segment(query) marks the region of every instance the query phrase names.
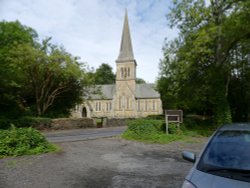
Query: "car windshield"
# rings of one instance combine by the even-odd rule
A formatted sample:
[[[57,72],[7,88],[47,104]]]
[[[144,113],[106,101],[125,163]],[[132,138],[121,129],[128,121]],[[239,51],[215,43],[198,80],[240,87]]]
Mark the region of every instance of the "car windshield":
[[[223,130],[225,131],[219,131],[214,137],[211,141],[203,154],[199,163],[197,167],[198,170],[204,171],[208,173],[225,176],[224,175],[240,174],[242,178],[243,176],[248,181],[250,178],[250,131],[243,131],[227,130],[229,131]]]

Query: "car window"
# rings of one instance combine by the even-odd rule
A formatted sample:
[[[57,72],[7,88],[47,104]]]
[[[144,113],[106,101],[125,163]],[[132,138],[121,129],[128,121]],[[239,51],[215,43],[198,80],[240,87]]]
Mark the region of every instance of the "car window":
[[[244,177],[246,177],[246,174],[250,174],[250,131],[220,131],[215,134],[213,139],[211,140],[203,154],[202,153],[201,159],[197,167],[198,170],[219,174],[232,174],[232,170],[235,173],[239,172],[244,174]],[[250,179],[249,175],[247,178]]]

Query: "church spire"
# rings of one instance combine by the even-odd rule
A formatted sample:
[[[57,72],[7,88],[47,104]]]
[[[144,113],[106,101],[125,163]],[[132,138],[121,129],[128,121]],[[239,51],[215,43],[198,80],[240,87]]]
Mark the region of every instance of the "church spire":
[[[131,39],[130,34],[128,19],[127,12],[127,8],[125,11],[125,15],[123,29],[121,43],[119,55],[117,61],[127,61],[134,60],[134,57],[133,52]]]

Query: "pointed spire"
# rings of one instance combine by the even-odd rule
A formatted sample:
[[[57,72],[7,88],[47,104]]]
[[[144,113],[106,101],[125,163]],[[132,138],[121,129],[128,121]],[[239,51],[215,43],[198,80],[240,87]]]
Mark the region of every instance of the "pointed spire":
[[[127,8],[125,11],[125,15],[123,29],[122,37],[121,42],[120,50],[119,55],[117,61],[123,61],[130,60],[134,60],[134,57],[133,52],[131,39],[130,34],[128,19],[127,12]]]

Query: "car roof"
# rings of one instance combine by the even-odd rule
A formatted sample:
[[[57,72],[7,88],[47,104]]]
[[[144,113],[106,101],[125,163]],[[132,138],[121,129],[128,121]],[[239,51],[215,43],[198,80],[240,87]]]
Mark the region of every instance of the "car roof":
[[[226,124],[219,128],[219,130],[223,131],[232,130],[238,131],[243,130],[245,130],[250,131],[250,123],[233,123],[231,124]]]

